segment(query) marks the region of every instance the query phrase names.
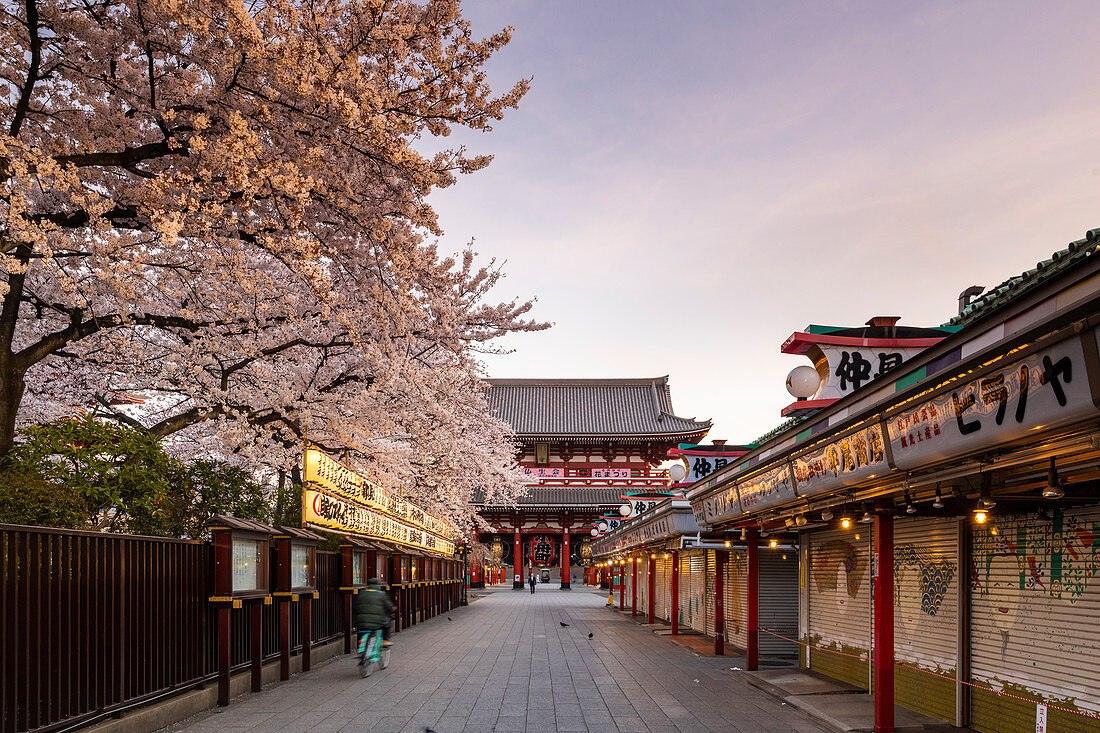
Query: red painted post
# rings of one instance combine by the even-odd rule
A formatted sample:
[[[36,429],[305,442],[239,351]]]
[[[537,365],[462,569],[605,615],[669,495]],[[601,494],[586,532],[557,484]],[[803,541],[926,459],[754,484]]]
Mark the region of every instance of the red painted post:
[[[715,566],[714,589],[715,596],[714,609],[714,626],[715,630],[714,641],[714,655],[724,655],[724,631],[725,627],[724,620],[724,572],[729,552],[724,550],[716,550],[715,555],[716,562]]]
[[[747,552],[748,558],[746,604],[747,608],[747,640],[746,669],[750,671],[757,670],[759,665],[758,597],[758,571],[759,567],[758,556],[758,530],[754,528],[747,531]]]
[[[679,587],[679,553],[675,551],[672,552],[672,568],[670,584],[671,607],[671,635],[678,635],[679,631],[679,599],[678,595]]]
[[[560,567],[561,576],[560,589],[571,589],[570,546],[570,540],[569,527],[567,524],[563,526],[562,545],[562,557]]]
[[[638,558],[631,558],[632,572],[632,581],[631,585],[632,589],[632,617],[637,617],[637,568]]]
[[[893,570],[894,564],[893,517],[888,514],[876,514],[874,539],[875,547],[874,559],[872,564],[874,588],[874,622],[873,665],[874,731],[888,733],[895,730],[894,711],[894,663]]]
[[[343,595],[344,633],[344,654],[350,654],[352,647],[352,612],[353,596],[351,588],[353,582],[352,571],[352,546],[348,544],[340,544],[341,568],[341,591]],[[368,557],[374,558],[374,551],[368,552]],[[373,567],[369,563],[367,567]]]
[[[648,580],[648,591],[647,595],[648,601],[648,623],[651,624],[655,623],[655,554],[651,552],[648,562],[649,563],[647,576]]]
[[[620,587],[619,611],[625,610],[625,600],[626,578],[625,565],[620,564],[619,577]]]
[[[230,621],[231,605],[229,598],[232,591],[231,568],[231,534],[228,528],[214,528],[213,533],[213,547],[215,563],[214,584],[215,597],[219,598],[216,615],[217,613],[218,706],[227,706],[230,701],[231,625]]]
[[[524,584],[522,546],[522,539],[520,529],[517,527],[514,531],[513,571],[513,590],[523,590]]]

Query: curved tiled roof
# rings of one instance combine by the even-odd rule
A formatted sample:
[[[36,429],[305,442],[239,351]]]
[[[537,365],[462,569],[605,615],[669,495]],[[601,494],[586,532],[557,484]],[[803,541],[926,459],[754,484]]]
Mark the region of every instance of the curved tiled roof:
[[[1073,242],[1067,247],[1054,253],[1050,258],[1037,263],[1035,267],[1009,279],[997,286],[990,289],[970,303],[961,313],[943,325],[948,326],[962,326],[975,321],[1014,301],[1024,294],[1089,257],[1095,256],[1100,247],[1100,229],[1088,230],[1085,238]]]
[[[602,507],[617,507],[623,503],[621,497],[625,489],[621,487],[572,487],[550,486],[528,486],[525,495],[516,498],[516,504],[520,506],[533,505]],[[472,505],[485,505],[484,494],[478,490],[471,499]]]
[[[712,422],[679,417],[673,414],[668,377],[629,379],[489,379],[488,399],[491,409],[520,436],[673,436],[704,432],[712,426]]]

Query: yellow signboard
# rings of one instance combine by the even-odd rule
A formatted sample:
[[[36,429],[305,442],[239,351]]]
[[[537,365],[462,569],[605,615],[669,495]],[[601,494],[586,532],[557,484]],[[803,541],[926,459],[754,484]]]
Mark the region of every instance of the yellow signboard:
[[[442,535],[448,530],[447,524],[385,491],[317,449],[311,447],[306,449],[304,459],[303,523],[334,531],[371,537],[413,546],[445,554],[453,554],[455,545]]]

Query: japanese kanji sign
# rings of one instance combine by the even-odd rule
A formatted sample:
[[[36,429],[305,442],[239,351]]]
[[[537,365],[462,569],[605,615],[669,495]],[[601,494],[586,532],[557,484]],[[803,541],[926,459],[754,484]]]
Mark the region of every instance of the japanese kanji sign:
[[[694,482],[720,469],[725,468],[734,458],[702,455],[685,455],[689,465],[686,481]]]
[[[993,372],[965,382],[890,418],[887,423],[894,464],[906,470],[974,451],[988,448],[1020,438],[1039,428],[1049,428],[1096,416],[1085,366],[1085,355],[1081,337],[1072,337]]]
[[[855,432],[794,458],[793,467],[797,491],[799,497],[810,497],[829,491],[852,481],[870,478],[890,470],[884,448],[884,440],[881,425],[877,423]]]
[[[795,498],[795,492],[788,463],[784,463],[779,466],[764,472],[744,481],[738,481],[737,488],[742,512],[749,512],[785,502]]]
[[[812,399],[839,398],[860,388],[870,381],[891,371],[923,350],[923,348],[885,347],[881,348],[841,347],[821,344],[820,348],[826,359],[828,370],[828,379],[823,381],[822,386]]]

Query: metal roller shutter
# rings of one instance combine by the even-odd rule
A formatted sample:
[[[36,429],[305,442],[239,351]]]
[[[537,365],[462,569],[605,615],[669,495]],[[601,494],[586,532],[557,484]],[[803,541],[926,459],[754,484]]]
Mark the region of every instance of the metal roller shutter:
[[[1052,509],[1044,515],[992,516],[986,525],[971,529],[971,680],[981,685],[1025,697],[1038,696],[1059,705],[1100,715],[1100,576],[1100,506],[1064,510]],[[1036,715],[1034,704],[974,689],[971,693],[971,726],[978,731],[1033,730]],[[1100,729],[1100,720],[1050,709],[1047,719],[1050,731],[1095,731]]]
[[[900,518],[894,522],[894,620],[895,698],[897,704],[946,720],[955,720],[955,684],[947,679],[918,671],[914,667],[954,677],[958,666],[958,604],[959,598],[958,521],[954,519],[924,518],[920,519]]]
[[[850,529],[810,531],[810,564],[808,602],[809,610],[809,641],[812,645],[809,654],[810,669],[862,687],[868,687],[870,670],[871,624],[870,524],[854,523]]]
[[[731,550],[725,567],[724,580],[724,608],[726,640],[728,644],[743,650],[747,647],[747,606],[746,602],[747,580],[747,558],[746,549]]]
[[[798,629],[798,602],[799,598],[798,575],[798,550],[761,548],[759,555],[758,620],[760,627],[770,629],[775,633],[791,639],[797,639]],[[759,650],[762,655],[787,657],[793,660],[797,658],[798,644],[761,631],[759,635]]]
[[[656,563],[655,602],[655,616],[666,621],[670,621],[671,605],[670,587],[671,581],[671,556],[667,557],[663,554],[658,556]]]
[[[639,562],[638,573],[638,608],[640,613],[648,614],[648,573],[649,561],[648,554],[645,554]]]
[[[682,626],[702,632],[704,627],[703,601],[705,581],[706,555],[705,551],[698,551],[680,555],[679,600],[679,621]]]
[[[706,561],[703,604],[703,617],[704,621],[702,630],[705,635],[714,637],[715,631],[715,588],[716,554],[714,550],[706,551]]]

